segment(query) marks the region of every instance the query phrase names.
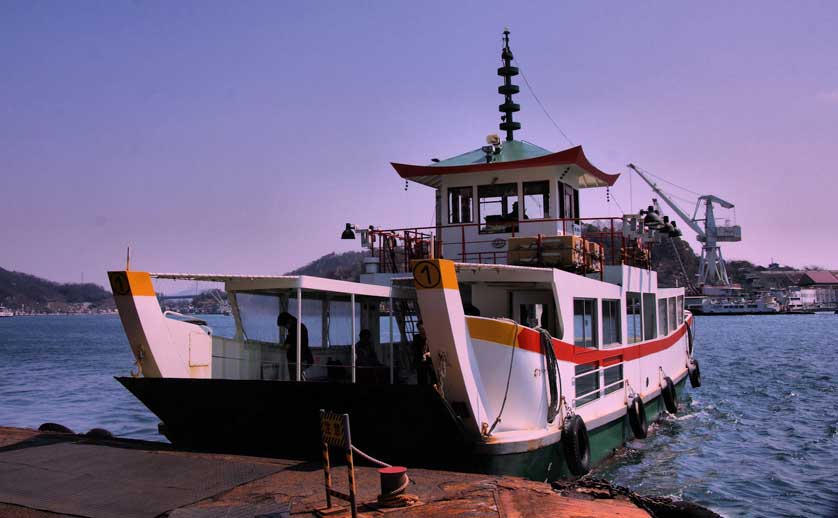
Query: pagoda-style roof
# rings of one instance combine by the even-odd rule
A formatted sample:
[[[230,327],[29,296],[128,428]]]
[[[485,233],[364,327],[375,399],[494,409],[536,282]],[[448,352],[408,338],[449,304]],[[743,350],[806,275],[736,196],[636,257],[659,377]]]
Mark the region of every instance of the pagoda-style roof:
[[[594,166],[587,160],[581,145],[555,153],[527,142],[513,140],[504,142],[501,152],[493,157],[491,162],[486,163],[486,155],[481,148],[426,166],[395,163],[391,164],[401,177],[419,183],[436,188],[440,187],[442,176],[454,174],[492,172],[555,166],[573,166],[579,174],[579,187],[583,188],[612,186],[616,181],[620,174],[607,174]]]

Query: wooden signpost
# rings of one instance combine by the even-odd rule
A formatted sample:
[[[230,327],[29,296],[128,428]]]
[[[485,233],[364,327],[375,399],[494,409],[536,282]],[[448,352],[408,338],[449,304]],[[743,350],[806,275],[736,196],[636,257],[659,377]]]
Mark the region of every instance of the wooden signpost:
[[[320,424],[321,432],[327,508],[331,508],[331,496],[350,502],[352,517],[356,518],[357,514],[356,493],[352,447],[348,414],[338,414],[320,409]],[[332,488],[329,452],[331,446],[344,451],[348,469],[349,494],[342,493]]]

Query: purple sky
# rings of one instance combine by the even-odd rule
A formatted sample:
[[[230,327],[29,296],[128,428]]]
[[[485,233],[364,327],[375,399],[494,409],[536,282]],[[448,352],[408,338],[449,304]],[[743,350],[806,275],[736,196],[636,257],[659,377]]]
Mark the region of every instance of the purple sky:
[[[432,224],[432,190],[413,184],[407,192],[388,162],[425,163],[479,147],[487,134],[497,132],[500,32],[509,24],[514,54],[540,99],[575,144],[582,144],[592,162],[607,172],[624,172],[629,161],[681,185],[733,201],[745,241],[724,247],[726,257],[837,267],[838,59],[838,5],[834,2],[524,2],[195,2],[117,1],[37,2],[0,0],[0,266],[63,281],[106,282],[105,271],[123,267],[126,244],[132,247],[132,267],[154,271],[282,273],[330,251],[355,248],[337,238],[345,221],[391,226]],[[515,136],[554,150],[570,147],[538,107],[519,76],[522,130]],[[620,213],[615,204],[605,205],[605,190],[589,190],[582,198],[584,216]],[[637,178],[632,181],[634,208],[649,203],[650,192]],[[612,190],[623,209],[630,208],[628,174]]]

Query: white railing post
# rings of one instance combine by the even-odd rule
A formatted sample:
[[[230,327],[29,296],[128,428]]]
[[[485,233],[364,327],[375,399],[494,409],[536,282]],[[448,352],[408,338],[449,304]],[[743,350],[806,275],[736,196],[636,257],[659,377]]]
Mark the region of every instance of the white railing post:
[[[355,343],[356,329],[355,318],[356,320],[355,297],[354,292],[351,296],[351,335],[352,333],[351,342],[351,382],[356,383],[356,347]]]
[[[302,328],[302,293],[301,288],[298,287],[296,291],[297,301],[297,311],[296,334],[296,380],[301,382],[302,368],[301,370],[302,359],[301,355],[302,355],[301,349],[302,333],[301,326]]]
[[[389,354],[390,384],[394,384],[394,358],[393,329],[393,300],[390,296],[389,303],[389,317],[388,321],[389,333]]]

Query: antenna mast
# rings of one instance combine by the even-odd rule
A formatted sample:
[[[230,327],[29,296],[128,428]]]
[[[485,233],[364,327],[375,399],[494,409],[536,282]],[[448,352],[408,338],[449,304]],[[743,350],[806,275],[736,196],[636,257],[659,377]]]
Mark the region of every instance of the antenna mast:
[[[499,106],[499,111],[505,115],[500,116],[502,121],[499,126],[499,129],[506,132],[506,141],[513,141],[513,131],[521,129],[521,123],[513,121],[513,113],[520,111],[520,105],[512,102],[512,95],[519,93],[519,86],[512,84],[512,77],[518,75],[519,71],[518,67],[512,66],[511,62],[514,58],[512,52],[509,47],[509,36],[510,32],[507,26],[503,33],[504,45],[501,56],[504,65],[498,69],[498,75],[504,78],[504,84],[498,88],[498,93],[504,96],[504,103]]]

